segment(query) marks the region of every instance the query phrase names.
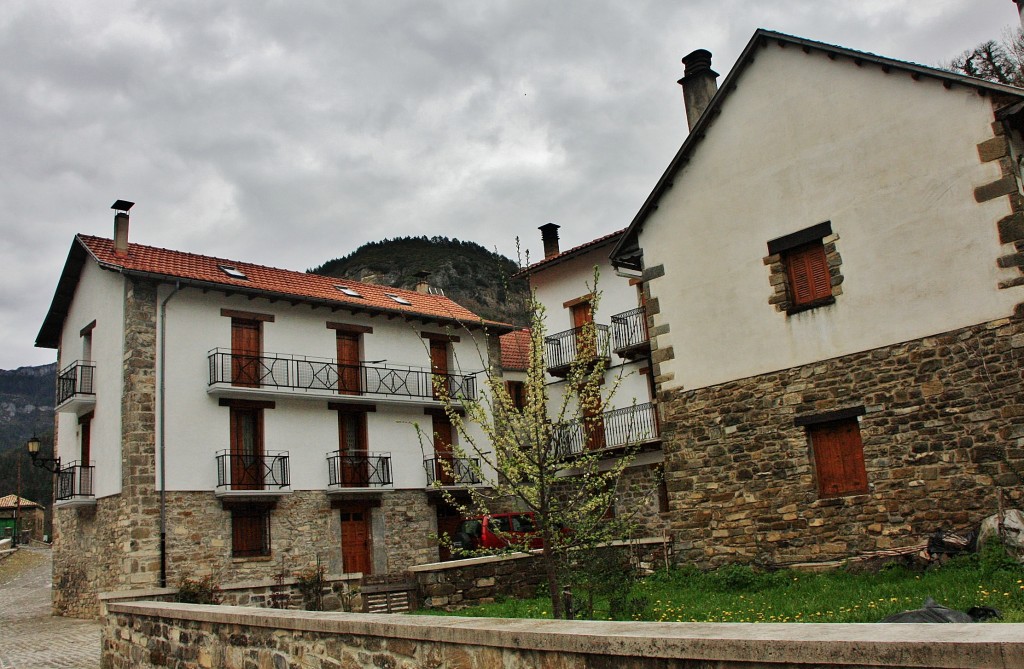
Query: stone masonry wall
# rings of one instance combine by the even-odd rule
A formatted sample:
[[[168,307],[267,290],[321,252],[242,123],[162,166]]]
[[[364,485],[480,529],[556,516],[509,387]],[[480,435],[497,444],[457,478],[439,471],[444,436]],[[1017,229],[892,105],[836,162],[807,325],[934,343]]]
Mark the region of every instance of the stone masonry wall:
[[[706,669],[782,669],[906,667],[984,667],[1002,669],[1024,666],[1024,642],[1016,625],[987,625],[984,634],[949,634],[948,626],[920,624],[891,625],[882,630],[872,625],[741,625],[537,620],[533,621],[425,616],[278,611],[262,609],[139,602],[111,605],[103,630],[101,665],[104,669],[170,667],[181,669],[218,666],[227,669],[357,669],[361,668],[426,669],[474,669],[540,667],[547,669]]]
[[[1020,505],[1024,489],[1024,394],[1021,363],[1024,356],[1024,319],[1004,319],[947,333],[698,390],[662,393],[663,431],[672,528],[678,560],[713,566],[731,561],[775,564],[806,560],[821,560],[916,543],[939,528],[966,529],[997,510],[1001,495],[1006,505]],[[806,428],[794,426],[794,418],[863,405],[866,411],[859,421],[870,493],[819,500]]]
[[[427,494],[420,490],[395,490],[382,495],[380,511],[383,517],[384,531],[384,547],[388,574],[402,572],[414,565],[435,562],[439,557],[437,540],[431,536],[437,533],[436,508],[429,504]]]
[[[661,536],[669,527],[668,514],[659,512],[659,486],[663,477],[661,464],[654,465],[637,465],[625,469],[618,483],[615,511],[617,517],[626,517],[631,515],[637,526],[637,536]]]
[[[122,426],[121,439],[122,493],[97,500],[94,507],[55,508],[53,557],[54,611],[59,614],[80,617],[93,617],[99,613],[97,594],[104,591],[159,585],[159,509],[155,486],[155,367],[156,345],[156,283],[127,279],[125,283],[123,386],[120,409]]]

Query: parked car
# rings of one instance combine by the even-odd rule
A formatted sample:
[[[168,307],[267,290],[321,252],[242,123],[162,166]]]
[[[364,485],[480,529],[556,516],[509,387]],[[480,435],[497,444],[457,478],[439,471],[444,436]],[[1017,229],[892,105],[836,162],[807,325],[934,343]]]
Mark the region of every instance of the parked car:
[[[535,521],[533,512],[515,512],[477,516],[463,520],[452,540],[453,549],[457,551],[492,550],[506,549],[510,546],[536,548],[542,547],[542,538],[537,534]]]

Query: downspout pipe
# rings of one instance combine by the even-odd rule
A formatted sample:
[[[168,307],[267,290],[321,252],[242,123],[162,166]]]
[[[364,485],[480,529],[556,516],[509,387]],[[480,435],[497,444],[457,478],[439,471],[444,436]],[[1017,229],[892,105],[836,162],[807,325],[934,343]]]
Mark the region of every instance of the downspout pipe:
[[[175,281],[174,290],[160,303],[160,357],[158,366],[159,384],[159,412],[158,447],[160,472],[159,483],[160,527],[160,588],[167,588],[166,501],[166,464],[165,433],[166,413],[165,409],[166,401],[166,310],[168,302],[179,293],[182,287],[180,281]]]

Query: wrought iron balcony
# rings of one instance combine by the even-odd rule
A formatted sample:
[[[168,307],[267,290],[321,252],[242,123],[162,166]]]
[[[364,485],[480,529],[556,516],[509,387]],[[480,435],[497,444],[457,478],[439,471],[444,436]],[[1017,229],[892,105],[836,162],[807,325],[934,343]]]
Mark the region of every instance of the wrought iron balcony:
[[[477,398],[477,380],[474,374],[437,374],[426,368],[406,366],[373,364],[339,365],[336,360],[284,354],[245,355],[218,348],[209,353],[209,386],[214,387],[277,389],[320,397],[331,395],[342,397],[365,395],[430,400],[435,399],[434,378],[442,378],[452,399],[464,398],[472,400]]]
[[[612,345],[614,352],[625,358],[633,358],[645,354],[650,351],[650,344],[646,318],[646,308],[641,306],[635,309],[611,316]]]
[[[217,495],[252,493],[257,495],[261,493],[282,494],[289,492],[290,482],[290,472],[289,455],[287,451],[266,451],[261,454],[250,455],[234,453],[224,450],[216,454],[217,476]]]
[[[327,453],[329,480],[329,486],[340,488],[370,488],[390,486],[393,484],[390,453],[352,452],[343,453],[339,450]]]
[[[75,461],[61,468],[56,477],[56,501],[63,506],[81,504],[89,504],[94,503],[95,499],[93,486],[94,466]]]
[[[556,426],[553,432],[554,446],[560,458],[572,457],[590,450],[615,449],[625,446],[634,446],[660,439],[655,406],[649,402],[606,412],[596,416],[569,421]]]
[[[480,484],[479,469],[479,458],[434,457],[423,460],[426,472],[428,488],[438,482],[443,486],[460,486]]]
[[[610,337],[608,325],[595,324],[583,326],[546,336],[544,340],[546,365],[549,373],[556,376],[563,376],[567,374],[572,364],[577,361],[591,363],[600,358],[609,358],[609,349]]]
[[[75,411],[87,405],[93,405],[95,401],[94,380],[95,364],[88,361],[74,361],[59,372],[57,379],[56,406],[59,410],[70,411]]]

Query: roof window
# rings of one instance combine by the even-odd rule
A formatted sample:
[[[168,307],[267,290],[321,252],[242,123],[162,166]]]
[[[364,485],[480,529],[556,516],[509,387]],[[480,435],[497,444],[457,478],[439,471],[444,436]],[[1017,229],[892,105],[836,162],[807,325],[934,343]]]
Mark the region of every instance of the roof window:
[[[244,272],[240,270],[236,267],[231,265],[218,265],[218,268],[230,277],[238,279],[248,279]]]
[[[340,285],[335,285],[334,287],[341,292],[346,295],[351,297],[360,298],[364,298],[361,294],[352,288]]]
[[[386,297],[387,297],[400,304],[405,305],[411,305],[412,303],[405,299],[395,294],[385,293]]]

